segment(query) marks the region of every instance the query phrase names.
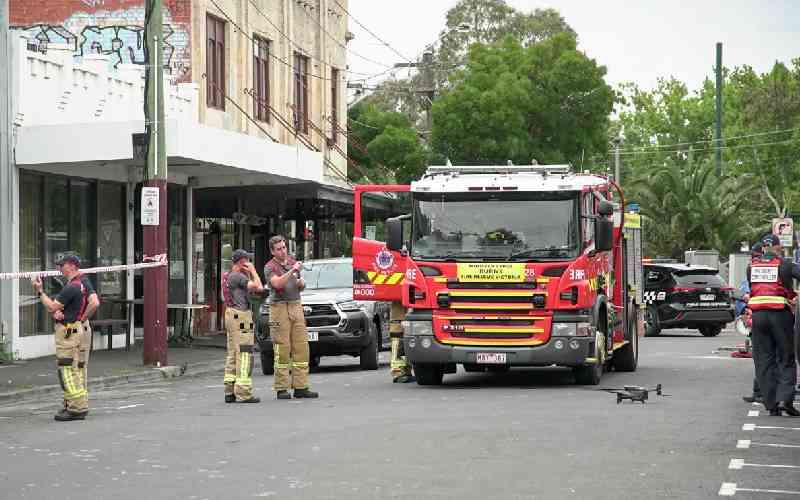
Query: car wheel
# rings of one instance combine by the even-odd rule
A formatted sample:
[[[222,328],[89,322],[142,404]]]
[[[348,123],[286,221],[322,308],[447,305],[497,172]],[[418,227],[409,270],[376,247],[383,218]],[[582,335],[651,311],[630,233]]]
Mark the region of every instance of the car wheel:
[[[360,352],[360,368],[363,370],[378,370],[378,344],[376,336],[377,334],[373,332],[370,343]]]
[[[442,365],[420,365],[414,364],[413,369],[418,385],[441,385],[443,380],[444,370]]]
[[[312,370],[316,370],[319,368],[321,361],[321,356],[317,355],[314,355],[310,357],[309,362],[309,369]]]
[[[274,375],[274,356],[273,352],[269,352],[261,351],[260,356],[261,360],[262,372],[265,375]]]
[[[700,328],[700,332],[703,336],[708,337],[714,337],[720,334],[722,330],[722,326],[718,325],[711,325],[709,326],[704,326]]]
[[[644,314],[645,328],[645,337],[651,337],[658,336],[661,331],[657,308],[653,305],[648,305],[646,309]]]

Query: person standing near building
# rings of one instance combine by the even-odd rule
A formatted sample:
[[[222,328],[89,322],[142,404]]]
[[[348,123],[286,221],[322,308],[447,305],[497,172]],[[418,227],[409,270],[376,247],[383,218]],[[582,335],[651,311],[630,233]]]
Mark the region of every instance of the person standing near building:
[[[800,267],[782,258],[780,241],[777,236],[770,234],[761,239],[763,255],[752,259],[748,272],[751,291],[748,306],[753,312],[752,331],[753,358],[756,368],[756,374],[761,391],[764,405],[773,417],[783,414],[795,417],[800,416],[800,412],[793,405],[796,376],[794,349],[794,317],[791,305],[796,296],[792,288],[792,279],[800,279]]]
[[[244,249],[236,249],[232,255],[232,269],[227,275],[223,286],[227,288],[225,318],[225,323],[227,338],[227,352],[224,377],[225,403],[259,403],[261,399],[253,396],[252,377],[254,340],[253,318],[249,303],[248,294],[251,292],[258,293],[264,290],[260,278],[251,261],[251,256]]]
[[[82,369],[79,365],[81,357],[80,352],[84,334],[81,318],[85,314],[88,301],[88,291],[83,285],[80,279],[80,260],[78,256],[70,254],[62,257],[57,263],[62,274],[66,279],[66,284],[55,299],[51,298],[44,292],[41,279],[37,277],[31,280],[33,287],[39,295],[42,303],[53,316],[56,321],[54,326],[56,354],[59,380],[64,394],[64,408],[55,415],[55,420],[62,421],[83,420],[88,414],[88,395]]]
[[[269,239],[269,248],[273,257],[265,266],[264,272],[269,288],[270,333],[273,341],[275,365],[274,388],[278,399],[292,399],[288,392],[291,387],[295,398],[318,398],[318,393],[310,391],[308,378],[309,368],[309,350],[308,337],[300,293],[306,287],[301,274],[302,264],[289,256],[285,238],[281,236],[275,236]]]

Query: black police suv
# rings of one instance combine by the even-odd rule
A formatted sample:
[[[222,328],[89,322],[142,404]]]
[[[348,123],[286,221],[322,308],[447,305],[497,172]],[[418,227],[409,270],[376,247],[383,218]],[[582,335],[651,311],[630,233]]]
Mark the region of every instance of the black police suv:
[[[698,329],[703,336],[712,337],[718,335],[726,324],[735,320],[733,289],[727,286],[714,268],[676,263],[645,263],[644,268],[645,284],[643,298],[646,305],[645,319],[646,327],[646,336],[658,336],[661,330],[679,328]]]

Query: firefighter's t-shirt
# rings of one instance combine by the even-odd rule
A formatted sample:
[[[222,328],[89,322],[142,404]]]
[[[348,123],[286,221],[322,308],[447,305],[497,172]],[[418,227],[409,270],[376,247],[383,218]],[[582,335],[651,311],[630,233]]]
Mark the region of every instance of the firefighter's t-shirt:
[[[282,276],[290,270],[296,261],[293,258],[289,257],[286,264],[282,264],[274,258],[265,265],[264,271],[270,292],[269,299],[269,303],[293,302],[301,300],[299,285],[299,273],[294,273],[290,276],[285,288],[277,289],[272,286],[271,279],[274,276]]]
[[[62,288],[55,300],[64,306],[63,310],[64,320],[60,323],[68,324],[77,321],[80,311],[83,298],[83,292],[80,285],[81,284],[70,282]]]

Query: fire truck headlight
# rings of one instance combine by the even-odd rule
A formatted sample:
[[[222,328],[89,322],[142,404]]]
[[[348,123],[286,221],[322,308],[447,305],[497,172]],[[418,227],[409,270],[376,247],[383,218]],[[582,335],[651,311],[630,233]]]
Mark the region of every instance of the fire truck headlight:
[[[432,322],[428,321],[403,321],[402,323],[404,335],[413,336],[433,336]]]
[[[552,336],[584,337],[593,335],[593,329],[590,323],[554,323],[552,329]]]

